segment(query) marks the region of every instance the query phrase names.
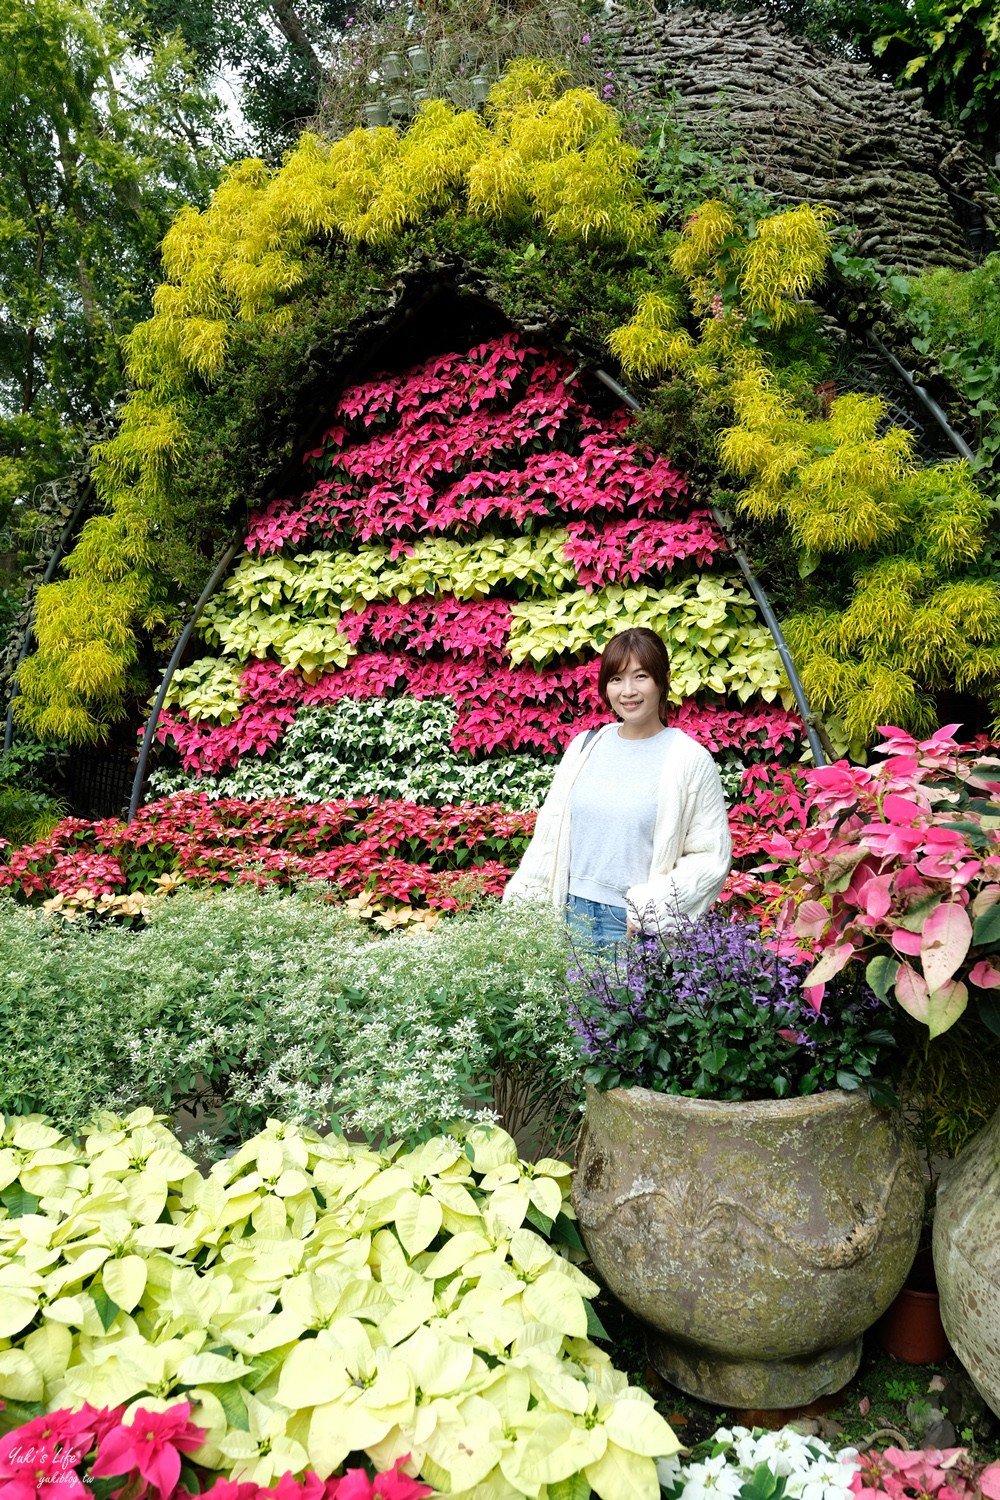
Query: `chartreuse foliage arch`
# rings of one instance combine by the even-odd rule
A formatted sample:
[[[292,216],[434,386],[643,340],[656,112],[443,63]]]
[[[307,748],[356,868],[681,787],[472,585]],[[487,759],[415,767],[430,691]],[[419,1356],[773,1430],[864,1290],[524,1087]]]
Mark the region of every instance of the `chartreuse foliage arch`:
[[[783,387],[753,341],[754,327],[782,328],[807,314],[804,297],[821,276],[828,256],[827,213],[804,205],[760,223],[749,234],[728,204],[712,200],[691,217],[670,257],[671,269],[683,279],[697,332],[687,331],[683,299],[652,292],[640,297],[633,320],[611,336],[611,344],[625,371],[650,380],[668,371],[684,373],[720,411],[718,454],[722,470],[744,482],[736,509],[762,530],[782,528],[798,555],[805,604],[783,622],[813,709],[834,721],[857,752],[883,723],[930,731],[936,723],[933,691],[956,687],[989,697],[1000,718],[1000,592],[984,556],[991,508],[964,459],[923,467],[915,457],[910,433],[886,423],[886,405],[880,398],[848,392],[832,400],[823,416],[807,410]],[[843,558],[852,570],[846,577],[834,567]],[[824,577],[824,563],[837,581],[833,589]]]
[[[638,151],[625,140],[617,113],[586,89],[564,89],[558,66],[522,58],[493,89],[484,117],[429,100],[408,130],[357,130],[334,143],[306,134],[276,172],[253,160],[232,167],[206,211],[183,210],[163,242],[165,282],[156,293],[154,316],[130,335],[127,352],[133,388],[115,436],[97,451],[96,480],[106,513],[89,521],[66,565],[67,578],[39,592],[36,654],[22,666],[18,718],[37,734],[98,740],[140,682],[137,632],[172,629],[179,604],[170,528],[192,507],[181,476],[205,437],[198,416],[239,352],[292,328],[309,286],[337,276],[332,250],[362,255],[383,269],[400,245],[444,220],[457,238],[471,224],[509,243],[575,244],[605,259],[610,273],[635,275],[636,314],[608,339],[625,372],[653,384],[680,371],[722,436],[720,462],[749,485],[740,506],[759,523],[789,531],[807,576],[825,554],[849,552],[859,563],[857,588],[846,610],[816,594],[817,608],[792,627],[821,708],[840,716],[860,741],[887,719],[918,726],[930,715],[929,690],[956,676],[976,688],[991,687],[1000,672],[1000,597],[993,585],[968,576],[982,550],[986,511],[962,465],[919,471],[899,433],[879,433],[879,404],[848,396],[834,403],[827,419],[799,408],[767,365],[758,341],[802,322],[829,255],[828,213],[805,205],[744,225],[727,202],[707,202],[681,232],[661,232],[658,208],[643,186]],[[926,630],[920,610],[943,589],[939,631]],[[885,571],[906,558],[909,594]],[[341,326],[346,330],[355,312],[345,294]],[[911,660],[908,645],[915,630],[922,650]]]
[[[205,211],[182,211],[163,242],[165,282],[154,295],[155,315],[128,338],[128,368],[134,387],[115,436],[97,452],[96,480],[108,514],[89,521],[67,564],[69,579],[40,591],[36,624],[38,652],[21,671],[18,717],[38,734],[98,739],[108,718],[121,715],[137,662],[136,632],[164,623],[170,616],[169,567],[159,553],[158,521],[174,502],[175,470],[190,441],[192,406],[223,365],[237,329],[264,338],[291,322],[296,289],[306,280],[331,237],[378,247],[429,215],[450,211],[526,231],[536,220],[548,234],[609,241],[629,249],[653,243],[658,215],[637,177],[638,152],[624,141],[616,113],[586,89],[561,90],[559,69],[529,59],[514,65],[492,91],[487,120],[431,100],[404,136],[392,129],[358,130],[333,143],[306,134],[276,173],[257,160],[240,163],[230,171]]]

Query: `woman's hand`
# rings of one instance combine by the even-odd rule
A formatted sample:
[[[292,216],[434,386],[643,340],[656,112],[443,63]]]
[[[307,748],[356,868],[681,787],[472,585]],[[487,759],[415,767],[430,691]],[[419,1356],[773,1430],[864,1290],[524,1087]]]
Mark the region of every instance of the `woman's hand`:
[[[629,918],[626,927],[626,938],[632,938],[639,935],[640,929],[638,924],[633,919]]]

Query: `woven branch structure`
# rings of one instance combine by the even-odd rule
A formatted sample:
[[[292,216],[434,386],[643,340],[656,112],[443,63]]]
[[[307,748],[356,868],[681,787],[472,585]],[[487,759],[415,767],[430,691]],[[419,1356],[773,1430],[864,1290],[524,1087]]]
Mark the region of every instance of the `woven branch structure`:
[[[676,118],[701,145],[726,158],[738,152],[749,165],[757,182],[785,202],[828,203],[843,221],[856,225],[858,252],[914,275],[936,265],[966,269],[993,244],[997,198],[990,192],[986,164],[973,146],[923,108],[919,88],[899,89],[875,76],[868,64],[835,57],[787,31],[771,15],[722,13],[676,8],[647,18],[615,11],[602,26],[602,44],[609,64],[621,72],[640,101],[672,100]]]

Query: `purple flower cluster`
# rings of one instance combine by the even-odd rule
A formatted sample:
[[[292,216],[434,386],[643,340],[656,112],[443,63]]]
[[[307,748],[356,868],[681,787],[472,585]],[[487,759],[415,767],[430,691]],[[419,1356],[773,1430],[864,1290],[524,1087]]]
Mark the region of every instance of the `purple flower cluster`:
[[[678,915],[665,933],[579,954],[569,974],[571,997],[569,1016],[590,1081],[604,1087],[635,1085],[705,1097],[762,1097],[838,1086],[837,1079],[857,1075],[858,1086],[873,1072],[881,1050],[893,1046],[879,1002],[866,986],[845,982],[820,1016],[801,995],[801,982],[808,969],[781,956],[763,939],[756,924],[731,921],[726,915],[711,913],[697,921]]]

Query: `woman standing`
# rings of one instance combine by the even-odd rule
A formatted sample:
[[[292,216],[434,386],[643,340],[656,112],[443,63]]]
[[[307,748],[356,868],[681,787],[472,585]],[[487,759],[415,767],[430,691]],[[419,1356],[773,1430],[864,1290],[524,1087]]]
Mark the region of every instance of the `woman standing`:
[[[562,758],[521,863],[506,887],[503,898],[545,900],[567,913],[572,926],[591,930],[597,943],[609,943],[641,931],[651,934],[667,930],[678,913],[694,918],[705,912],[719,894],[731,864],[731,846],[726,807],[718,772],[709,752],[679,729],[666,727],[669,659],[664,642],[651,630],[631,627],[612,638],[601,654],[598,694],[619,722],[576,736]]]

